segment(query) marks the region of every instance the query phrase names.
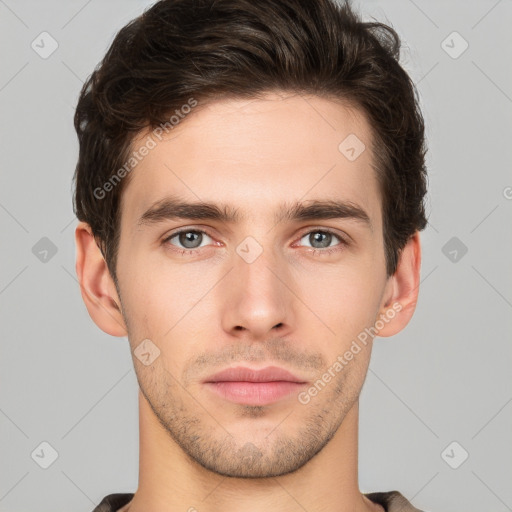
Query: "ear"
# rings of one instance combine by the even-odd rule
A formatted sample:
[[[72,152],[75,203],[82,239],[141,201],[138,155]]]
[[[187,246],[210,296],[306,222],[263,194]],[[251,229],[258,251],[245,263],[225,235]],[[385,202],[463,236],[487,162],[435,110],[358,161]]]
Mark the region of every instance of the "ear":
[[[378,329],[377,335],[381,337],[385,337],[394,335],[401,331],[408,324],[414,313],[418,297],[420,280],[421,252],[420,236],[417,230],[402,250],[400,256],[396,271],[394,275],[389,277],[386,286],[378,319],[376,319],[376,325],[384,324],[384,327]]]
[[[99,328],[110,335],[122,337],[127,335],[127,330],[121,310],[121,305],[114,282],[111,276],[104,258],[96,242],[89,224],[80,221],[75,231],[75,240],[77,253],[76,260],[76,271],[81,290],[81,294],[90,316]]]

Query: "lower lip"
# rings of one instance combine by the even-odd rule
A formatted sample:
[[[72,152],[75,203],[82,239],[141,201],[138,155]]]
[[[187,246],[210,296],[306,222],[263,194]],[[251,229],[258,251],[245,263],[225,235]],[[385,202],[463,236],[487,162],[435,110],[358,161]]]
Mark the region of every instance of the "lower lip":
[[[300,388],[306,384],[288,381],[256,382],[223,381],[221,382],[210,382],[206,383],[207,386],[222,397],[228,400],[247,405],[263,405],[275,402],[287,396],[298,392]]]

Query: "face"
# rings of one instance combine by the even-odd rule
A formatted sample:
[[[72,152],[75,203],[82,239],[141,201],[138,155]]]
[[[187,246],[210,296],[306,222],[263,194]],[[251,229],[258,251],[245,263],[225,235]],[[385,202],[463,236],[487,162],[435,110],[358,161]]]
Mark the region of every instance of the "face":
[[[122,197],[120,244],[117,263],[118,291],[132,352],[146,351],[147,365],[134,355],[134,364],[141,391],[158,419],[174,441],[200,465],[219,474],[235,477],[270,477],[298,470],[329,442],[360,395],[370,358],[371,338],[361,343],[366,328],[371,328],[382,313],[387,282],[382,229],[381,198],[371,160],[369,127],[360,113],[329,100],[313,96],[267,94],[264,99],[219,101],[195,110],[162,141],[158,141],[134,170]],[[221,370],[241,366],[257,370],[273,365],[288,370],[304,384],[244,385],[214,385],[203,382]],[[215,204],[223,215],[211,215],[215,208],[185,209],[164,202],[170,198],[178,202]],[[367,148],[354,160],[354,134]],[[136,139],[136,145],[146,142],[149,131]],[[180,210],[184,217],[170,216]],[[319,202],[323,207],[309,208]]]

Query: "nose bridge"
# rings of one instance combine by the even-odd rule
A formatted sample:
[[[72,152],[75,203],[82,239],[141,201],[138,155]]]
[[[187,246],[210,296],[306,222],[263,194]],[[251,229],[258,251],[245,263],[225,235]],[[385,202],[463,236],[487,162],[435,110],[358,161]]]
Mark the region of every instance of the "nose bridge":
[[[282,257],[272,244],[272,236],[256,238],[248,235],[236,248],[233,258],[233,268],[229,275],[226,292],[228,296],[225,314],[225,329],[229,331],[242,328],[251,332],[251,336],[258,337],[265,336],[276,326],[283,327],[291,322],[293,296],[285,284],[288,280],[288,274]]]
[[[248,236],[237,246],[236,250],[237,256],[234,263],[236,278],[245,283],[248,288],[248,292],[254,291],[265,292],[275,291],[276,280],[279,281],[276,276],[279,272],[284,272],[284,267],[282,261],[273,244],[271,237],[267,237],[265,242],[261,242],[252,236]]]

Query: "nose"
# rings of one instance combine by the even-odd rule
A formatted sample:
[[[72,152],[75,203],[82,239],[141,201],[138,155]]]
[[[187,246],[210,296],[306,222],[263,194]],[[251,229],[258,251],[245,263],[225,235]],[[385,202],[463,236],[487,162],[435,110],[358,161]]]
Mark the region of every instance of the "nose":
[[[223,282],[222,292],[224,295],[223,302],[222,322],[224,330],[234,336],[242,335],[250,339],[264,340],[270,335],[285,335],[293,326],[295,315],[295,303],[296,299],[292,291],[291,278],[285,262],[270,250],[263,250],[256,260],[249,262],[236,254],[233,261],[234,267]]]

